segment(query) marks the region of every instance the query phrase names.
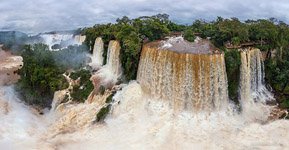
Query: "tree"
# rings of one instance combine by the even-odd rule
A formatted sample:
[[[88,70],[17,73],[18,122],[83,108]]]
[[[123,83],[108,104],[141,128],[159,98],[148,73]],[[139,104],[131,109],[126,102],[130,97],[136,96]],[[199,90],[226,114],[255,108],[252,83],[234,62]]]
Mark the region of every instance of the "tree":
[[[193,31],[191,31],[193,30],[189,28],[185,30],[184,33],[184,39],[189,40],[187,41],[193,42],[195,40],[195,36]]]
[[[61,74],[65,71],[61,69],[63,68],[59,68],[53,58],[52,52],[48,50],[48,46],[43,44],[36,44],[32,46],[28,45],[24,46],[24,49],[21,55],[23,57],[24,65],[20,71],[21,79],[17,84],[17,88],[24,99],[26,103],[36,105],[43,107],[50,107],[54,92],[58,90],[66,88],[68,86],[63,76]]]

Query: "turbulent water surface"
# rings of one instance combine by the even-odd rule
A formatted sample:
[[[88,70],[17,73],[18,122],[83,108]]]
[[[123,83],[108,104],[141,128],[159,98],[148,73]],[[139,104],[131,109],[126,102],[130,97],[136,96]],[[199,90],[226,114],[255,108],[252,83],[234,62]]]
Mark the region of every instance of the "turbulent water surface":
[[[252,149],[289,149],[289,121],[285,120],[268,121],[268,117],[272,108],[264,103],[270,96],[269,91],[264,89],[265,88],[262,81],[262,63],[257,49],[253,51],[246,51],[242,53],[242,61],[240,94],[244,94],[241,99],[246,107],[243,107],[241,112],[235,110],[234,105],[228,103],[226,107],[221,107],[217,110],[211,110],[201,109],[197,112],[181,107],[177,111],[168,97],[161,97],[146,93],[143,84],[136,81],[132,81],[115,94],[111,113],[103,123],[94,123],[96,113],[102,106],[107,96],[97,96],[93,101],[80,104],[74,104],[66,103],[53,106],[53,109],[44,111],[44,115],[40,115],[37,111],[27,106],[20,101],[12,85],[1,84],[0,89],[0,149],[28,149],[50,150],[107,149],[171,149]],[[219,81],[214,83],[224,82],[225,78],[222,72],[215,73],[208,70],[207,73],[208,79]],[[205,65],[204,63],[197,62],[198,68],[209,66],[223,67],[221,55],[217,54],[218,63]],[[112,61],[108,60],[108,64],[109,72],[118,74],[119,65]],[[19,67],[19,62],[6,63],[6,67],[2,67],[12,72]],[[199,85],[200,93],[209,89],[214,89],[212,85],[199,81]],[[115,54],[119,54],[119,46],[115,41],[112,45],[110,52],[116,51]],[[142,57],[147,64],[157,62],[157,63],[168,60],[174,60],[165,58],[160,61],[147,61],[148,57]],[[138,78],[142,76],[145,80],[144,72],[139,73]],[[158,81],[159,85],[149,85],[152,86],[161,86],[164,82]],[[163,72],[160,66],[153,69]],[[117,58],[112,53],[109,58]],[[221,92],[221,90],[218,86],[216,92]],[[4,74],[7,80],[6,70]],[[4,64],[1,58],[0,63]],[[228,99],[219,99],[225,101]],[[258,74],[256,78],[254,74]]]
[[[208,43],[205,45],[211,45],[206,41],[199,41],[187,46],[186,43],[183,39],[173,38],[162,42],[154,42],[144,45],[140,60],[137,79],[142,86],[142,88],[153,95],[170,101],[171,105],[177,110],[190,110],[195,111],[204,110],[211,111],[220,109],[228,106],[227,78],[224,58],[224,54],[219,53],[217,54],[212,54],[209,46],[201,46],[197,48],[196,43]],[[185,53],[175,52],[176,50],[185,49],[189,49],[193,49],[192,53]],[[158,48],[162,43],[166,43],[163,45],[171,45],[171,48],[164,47]],[[202,51],[202,53],[196,53],[196,51]]]
[[[194,114],[184,111],[176,114],[166,101],[155,100],[150,98],[143,94],[140,85],[135,82],[132,82],[116,95],[114,100],[122,102],[114,105],[112,114],[107,119],[104,124],[91,125],[97,109],[96,103],[66,106],[65,110],[60,110],[53,112],[48,112],[44,116],[40,116],[26,106],[19,102],[13,91],[12,87],[1,87],[1,98],[0,107],[1,127],[0,148],[23,149],[96,149],[189,149],[193,148],[212,149],[252,149],[256,148],[275,149],[284,149],[289,147],[288,139],[289,121],[281,120],[266,123],[265,120],[258,120],[252,115],[237,114],[230,110],[226,110],[212,113],[202,113]],[[266,109],[260,109],[259,115],[266,115]]]

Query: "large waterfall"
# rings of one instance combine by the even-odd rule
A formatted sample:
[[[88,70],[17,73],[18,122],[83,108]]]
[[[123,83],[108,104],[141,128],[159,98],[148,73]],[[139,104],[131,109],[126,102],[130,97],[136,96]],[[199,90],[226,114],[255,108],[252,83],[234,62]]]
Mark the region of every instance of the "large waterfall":
[[[141,55],[137,79],[142,86],[142,89],[153,95],[162,99],[169,100],[171,104],[177,110],[182,110],[184,109],[196,111],[201,110],[213,110],[228,106],[227,80],[225,68],[224,55],[216,51],[216,50],[207,40],[198,40],[193,43],[189,43],[181,38],[178,37],[169,39],[166,41],[149,43],[144,46]]]
[[[98,37],[97,39],[96,37],[95,43],[93,48],[92,57],[91,56],[92,61],[90,65],[94,68],[100,68],[98,67],[102,66],[103,62],[103,58],[104,44],[102,38]]]
[[[94,101],[77,104],[69,102],[55,105],[56,109],[46,110],[42,116],[35,110],[21,102],[12,86],[0,86],[0,149],[21,149],[25,150],[36,149],[54,150],[101,149],[157,149],[161,150],[192,149],[289,149],[289,120],[278,120],[261,124],[258,120],[260,116],[256,118],[255,113],[266,116],[265,109],[258,109],[253,113],[240,114],[233,111],[223,109],[219,111],[207,113],[187,111],[176,113],[176,109],[203,110],[219,109],[223,104],[226,108],[228,102],[226,76],[224,62],[224,55],[220,53],[205,41],[197,41],[192,45],[181,39],[168,39],[170,40],[146,44],[143,49],[138,74],[138,82],[134,81],[122,86],[122,90],[116,92],[111,103],[111,111],[103,123],[94,123],[96,114],[106,102],[106,97],[110,94],[107,90],[103,96],[97,95]],[[254,86],[259,88],[265,84],[259,84],[262,68],[255,67],[262,63],[259,50],[242,51],[242,84],[240,88],[247,92],[242,97],[244,101],[253,101],[255,92],[260,97],[265,89],[254,90]],[[108,79],[112,73],[118,74],[119,60],[119,42],[113,41],[110,46],[108,63],[95,74]],[[8,72],[1,71],[8,68],[9,72],[13,72],[21,67],[22,59],[0,59],[0,75],[4,75]],[[148,91],[155,96],[149,96]],[[177,51],[175,50],[181,46],[182,48]],[[257,96],[254,101],[259,101]],[[202,47],[197,49],[191,47]],[[253,74],[260,77],[255,78]],[[14,80],[12,76],[7,77]]]

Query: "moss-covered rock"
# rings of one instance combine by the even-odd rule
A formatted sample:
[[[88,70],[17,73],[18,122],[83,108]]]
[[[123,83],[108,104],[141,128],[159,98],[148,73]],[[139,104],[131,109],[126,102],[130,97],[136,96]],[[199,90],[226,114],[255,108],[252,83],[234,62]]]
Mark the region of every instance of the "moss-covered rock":
[[[95,122],[99,122],[104,121],[104,120],[109,113],[111,109],[111,104],[108,104],[108,105],[100,109],[96,116],[96,118]]]
[[[105,103],[110,103],[114,100],[113,99],[114,94],[110,94],[112,95],[109,95],[106,99]]]
[[[113,100],[113,96],[115,95],[115,92],[112,93],[107,97],[105,103],[108,105],[106,105],[100,109],[96,115],[96,119],[95,119],[94,123],[99,122],[105,121],[104,120],[107,116],[109,113],[110,112]]]
[[[71,92],[71,96],[73,101],[82,102],[83,102],[88,98],[89,94],[93,91],[94,87],[90,80],[91,75],[90,71],[82,69],[82,70],[77,71],[72,73],[71,74],[70,78],[75,80],[80,77],[80,85],[78,85],[74,86],[72,91]]]
[[[106,89],[105,88],[102,84],[99,88],[99,93],[102,95],[104,95]]]

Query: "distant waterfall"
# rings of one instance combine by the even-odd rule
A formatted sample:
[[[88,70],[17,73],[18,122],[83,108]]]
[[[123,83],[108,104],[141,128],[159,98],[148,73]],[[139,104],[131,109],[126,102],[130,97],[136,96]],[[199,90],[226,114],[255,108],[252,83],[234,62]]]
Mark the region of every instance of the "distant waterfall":
[[[228,101],[227,82],[227,78],[224,59],[224,54],[214,54],[211,52],[199,51],[202,48],[208,48],[206,44],[197,46],[198,45],[188,46],[189,48],[196,47],[197,53],[184,53],[171,51],[166,49],[162,50],[156,47],[157,43],[150,43],[145,45],[142,51],[138,73],[137,80],[141,85],[142,89],[155,96],[165,100],[169,100],[175,110],[180,110],[184,109],[196,111],[204,110],[208,110],[210,111],[219,109],[227,106]],[[174,43],[164,43],[165,46],[169,44],[171,48],[177,47],[181,47],[187,44],[183,41],[178,41]],[[201,44],[203,43],[196,43]]]
[[[102,66],[103,62],[103,58],[102,54],[103,56],[104,44],[102,38],[98,37],[97,39],[96,37],[95,43],[93,49],[92,57],[91,58],[92,60],[91,65],[93,68],[97,68],[101,66]]]
[[[121,74],[121,70],[120,53],[120,48],[121,50],[120,43],[117,41],[113,40],[109,42],[109,44],[107,54],[107,64],[106,64],[109,69],[113,75],[119,76]]]
[[[253,48],[255,49],[245,49],[241,51],[241,59],[240,80],[240,87],[239,89],[240,99],[243,103],[248,101],[253,102],[253,101],[258,102],[265,102],[268,100],[272,100],[273,98],[272,94],[269,92],[265,86],[265,82],[264,79],[265,75],[264,70],[264,64],[262,59],[262,55],[259,49]]]
[[[80,45],[85,41],[86,37],[85,35],[75,35],[74,39],[76,42],[76,43]]]

